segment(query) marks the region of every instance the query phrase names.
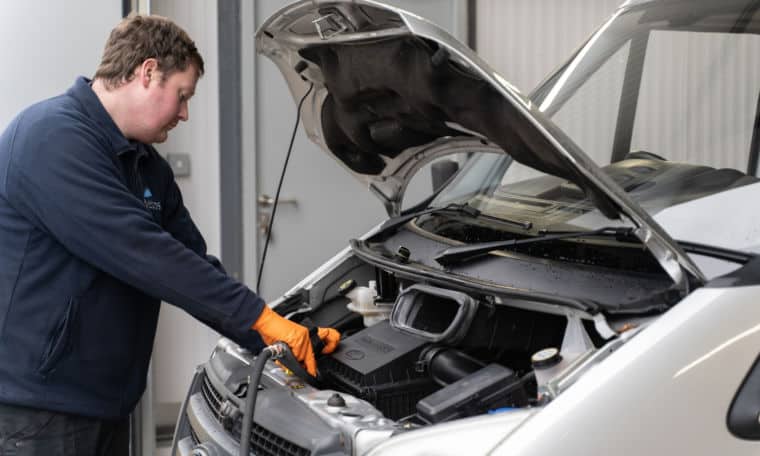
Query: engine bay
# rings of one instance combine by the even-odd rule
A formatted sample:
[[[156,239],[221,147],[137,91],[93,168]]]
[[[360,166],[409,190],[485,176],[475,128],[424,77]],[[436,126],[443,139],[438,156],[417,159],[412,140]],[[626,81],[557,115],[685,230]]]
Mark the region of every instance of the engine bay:
[[[317,359],[320,373],[318,388],[333,391],[367,401],[385,417],[409,429],[480,414],[537,406],[549,399],[545,384],[554,375],[546,376],[549,371],[557,374],[574,362],[593,353],[607,342],[612,333],[601,334],[593,318],[579,318],[580,312],[561,308],[556,305],[502,297],[419,282],[392,271],[377,267],[352,256],[319,280],[307,292],[303,291],[277,307],[278,311],[302,323],[319,326],[332,326],[342,332],[343,337],[337,351]],[[304,312],[298,304],[316,293],[320,302],[316,309]],[[536,361],[536,355],[547,350],[557,351],[554,359]],[[539,312],[531,307],[553,310]]]
[[[222,429],[213,439],[232,453],[242,434],[243,412],[252,380],[258,387],[252,417],[251,448],[265,455],[268,447],[278,448],[278,454],[362,454],[394,435],[471,417],[505,414],[513,424],[539,411],[674,303],[672,284],[659,268],[648,271],[613,268],[608,264],[583,264],[546,258],[537,261],[523,252],[489,256],[470,263],[445,267],[435,263],[431,253],[441,250],[442,241],[426,235],[411,222],[390,230],[381,229],[343,250],[271,306],[285,317],[309,327],[334,327],[343,337],[334,353],[317,355],[318,378],[300,377],[268,360],[256,380],[250,375],[252,365],[260,365],[261,358],[223,338],[192,388],[187,409],[188,423],[208,421],[196,427]],[[201,435],[190,443],[197,445],[206,440]]]
[[[251,365],[259,365],[260,358],[223,338],[191,387],[187,408],[188,428],[177,432],[191,433],[191,429],[220,429],[218,434],[187,439],[187,445],[200,445],[209,439],[233,454],[243,432],[244,408],[252,380],[258,387],[252,417],[251,447],[259,454],[362,454],[394,435],[471,417],[495,415],[516,423],[541,410],[586,373],[672,305],[672,284],[660,270],[647,272],[610,268],[608,264],[588,265],[527,257],[523,254],[495,255],[451,269],[435,265],[428,252],[440,251],[441,241],[425,235],[409,223],[392,230],[379,230],[335,256],[272,305],[276,313],[309,327],[330,327],[342,332],[341,342],[333,353],[317,355],[318,378],[303,378],[269,360],[255,381],[251,375]]]
[[[219,344],[192,387],[187,408],[188,423],[200,423],[192,429],[223,428],[217,435],[189,439],[187,443],[197,446],[210,439],[232,454],[243,433],[242,422],[253,423],[251,446],[259,454],[364,454],[392,436],[458,420],[508,419],[513,426],[545,408],[584,375],[684,298],[684,293],[641,244],[623,236],[609,239],[570,240],[556,239],[527,248],[499,249],[470,261],[442,263],[435,259],[443,250],[462,242],[455,234],[475,235],[479,242],[503,235],[489,226],[459,219],[456,214],[427,214],[396,222],[390,220],[325,263],[272,305],[276,312],[307,327],[333,327],[343,335],[337,349],[331,354],[317,354],[319,377],[299,376],[285,369],[268,360],[261,376],[251,380],[251,366],[263,360],[228,340]],[[242,412],[252,381],[259,395],[252,414]],[[723,254],[702,249],[705,254]]]

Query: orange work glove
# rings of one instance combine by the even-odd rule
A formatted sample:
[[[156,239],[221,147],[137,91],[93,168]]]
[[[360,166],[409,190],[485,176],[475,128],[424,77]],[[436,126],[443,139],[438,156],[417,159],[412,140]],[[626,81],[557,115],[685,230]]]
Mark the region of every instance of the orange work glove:
[[[323,328],[319,327],[317,332],[318,336],[324,344],[324,348],[322,349],[322,353],[327,354],[332,353],[337,347],[339,343],[341,335],[338,331],[332,328]]]
[[[280,340],[287,344],[298,361],[303,364],[309,374],[315,376],[317,372],[316,361],[310,339],[309,332],[307,328],[284,318],[265,305],[257,321],[252,325],[252,329],[258,332],[266,344],[270,345]],[[324,353],[330,353],[336,348],[340,339],[340,332],[330,328],[318,328],[317,334],[325,344]]]

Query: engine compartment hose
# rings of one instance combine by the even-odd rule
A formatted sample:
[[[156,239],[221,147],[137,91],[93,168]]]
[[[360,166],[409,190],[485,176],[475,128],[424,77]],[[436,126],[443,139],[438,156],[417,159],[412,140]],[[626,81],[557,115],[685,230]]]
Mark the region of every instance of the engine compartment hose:
[[[278,342],[262,349],[255,361],[250,372],[248,386],[245,399],[239,451],[239,456],[249,456],[250,440],[250,436],[253,422],[256,400],[260,378],[266,364],[269,359],[278,359],[289,347],[283,342]]]
[[[446,347],[435,346],[428,349],[422,353],[421,357],[429,372],[432,379],[441,386],[445,386],[454,383],[471,374],[485,367],[484,363],[458,350]]]

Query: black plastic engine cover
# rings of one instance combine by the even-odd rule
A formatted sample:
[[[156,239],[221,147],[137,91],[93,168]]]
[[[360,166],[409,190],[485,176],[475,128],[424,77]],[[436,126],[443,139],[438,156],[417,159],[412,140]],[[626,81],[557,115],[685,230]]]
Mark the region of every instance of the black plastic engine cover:
[[[418,372],[415,368],[420,352],[428,345],[426,341],[399,332],[390,327],[386,320],[359,332],[342,341],[334,354],[319,360],[319,368],[324,382],[332,387],[369,401],[387,417],[393,419],[398,419],[415,413],[417,401],[439,388],[425,372]]]

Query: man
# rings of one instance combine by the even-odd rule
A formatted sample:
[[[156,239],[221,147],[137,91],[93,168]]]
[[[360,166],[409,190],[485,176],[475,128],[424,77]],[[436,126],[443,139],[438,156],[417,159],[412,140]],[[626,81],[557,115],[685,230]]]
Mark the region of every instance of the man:
[[[20,113],[0,136],[0,372],[0,454],[90,455],[118,453],[110,442],[143,393],[161,300],[174,304],[241,345],[255,351],[280,339],[289,344],[295,355],[313,375],[317,368],[307,329],[275,314],[255,293],[225,274],[218,263],[207,257],[205,243],[186,210],[170,168],[150,144],[164,142],[172,128],[188,118],[188,103],[204,70],[204,63],[189,35],[166,18],[131,15],[110,32],[101,63],[92,81],[80,77],[64,95],[35,104]],[[328,353],[334,349],[340,337],[336,330],[321,328],[317,331]]]

